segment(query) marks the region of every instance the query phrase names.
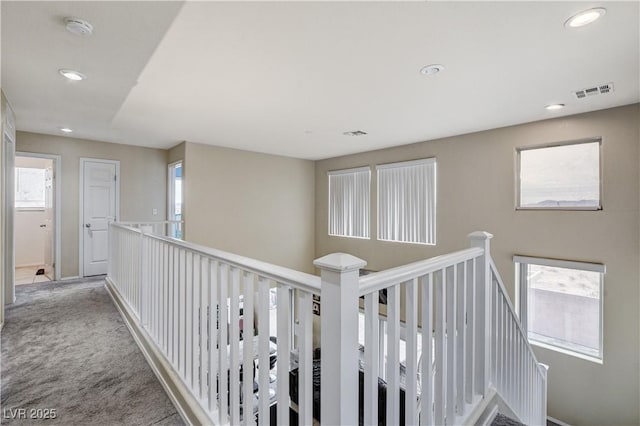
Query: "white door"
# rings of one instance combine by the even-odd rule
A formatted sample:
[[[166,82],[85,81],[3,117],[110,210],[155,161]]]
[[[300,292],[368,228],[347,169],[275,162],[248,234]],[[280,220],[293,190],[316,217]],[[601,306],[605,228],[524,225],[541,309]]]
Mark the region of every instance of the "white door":
[[[52,165],[45,169],[45,217],[44,230],[45,234],[44,245],[44,263],[45,275],[51,280],[55,280],[55,263],[54,248],[55,222],[54,218],[55,210],[54,202],[55,198],[54,193],[55,189],[54,182],[54,170]]]
[[[82,249],[83,259],[83,276],[103,275],[107,273],[108,251],[108,222],[116,220],[117,213],[117,183],[118,163],[113,161],[87,160],[81,160],[83,181],[82,186],[83,190],[82,205],[82,219],[83,245]]]

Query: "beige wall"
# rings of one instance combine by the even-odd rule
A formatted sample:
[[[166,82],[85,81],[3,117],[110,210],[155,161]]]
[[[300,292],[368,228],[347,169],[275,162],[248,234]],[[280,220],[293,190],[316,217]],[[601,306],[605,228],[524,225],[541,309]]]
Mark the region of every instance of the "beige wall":
[[[185,206],[186,240],[302,271],[313,272],[314,236],[314,162],[191,143],[186,143],[184,179],[183,187]]]
[[[21,152],[43,153],[61,155],[61,177],[62,193],[61,212],[62,278],[78,276],[79,200],[79,168],[80,158],[90,158],[120,160],[120,213],[119,220],[134,221],[164,220],[166,216],[166,180],[167,150],[146,148],[56,136],[23,132],[17,132],[17,150]],[[159,213],[154,217],[151,212],[155,207]]]
[[[636,105],[483,132],[320,161],[316,163],[316,257],[333,252],[347,252],[369,261],[367,268],[378,270],[468,247],[467,234],[478,229],[493,232],[492,255],[513,298],[514,291],[514,271],[512,256],[516,254],[605,263],[607,268],[604,291],[604,366],[547,350],[535,348],[540,361],[549,365],[549,415],[574,425],[639,424],[639,335],[640,231],[638,182],[639,178],[639,109]],[[435,157],[438,165],[437,246],[426,246],[334,237],[327,236],[327,171],[368,165],[372,166],[372,188],[376,187],[375,164]],[[545,211],[515,211],[515,148],[525,146],[584,138],[602,135],[603,181],[603,210],[594,212]],[[371,201],[371,235],[376,236],[376,198],[374,189]]]

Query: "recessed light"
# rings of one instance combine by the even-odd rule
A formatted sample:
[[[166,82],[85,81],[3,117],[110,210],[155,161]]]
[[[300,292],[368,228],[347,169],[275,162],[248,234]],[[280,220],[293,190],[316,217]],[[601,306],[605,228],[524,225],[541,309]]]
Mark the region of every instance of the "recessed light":
[[[66,127],[63,127],[59,128],[59,130],[65,133],[71,133],[74,131],[70,128]]]
[[[344,132],[343,135],[350,136],[360,136],[367,135],[367,133],[363,131],[359,130],[355,130],[357,131],[352,131]]]
[[[66,17],[64,20],[67,31],[68,31],[76,35],[83,36],[88,36],[92,34],[93,30],[93,26],[87,21],[79,18],[71,17]]]
[[[432,64],[424,67],[420,70],[420,73],[424,75],[433,75],[439,73],[445,69],[444,65],[438,64]]]
[[[556,104],[550,104],[545,106],[546,109],[550,111],[552,111],[559,110],[565,107],[565,104],[558,103]]]
[[[569,18],[565,23],[565,27],[570,28],[576,28],[584,26],[589,24],[595,21],[606,14],[606,9],[601,7],[586,10],[578,13]]]
[[[86,77],[85,75],[77,71],[68,69],[60,69],[59,72],[61,75],[70,80],[76,81],[80,81],[85,79]]]

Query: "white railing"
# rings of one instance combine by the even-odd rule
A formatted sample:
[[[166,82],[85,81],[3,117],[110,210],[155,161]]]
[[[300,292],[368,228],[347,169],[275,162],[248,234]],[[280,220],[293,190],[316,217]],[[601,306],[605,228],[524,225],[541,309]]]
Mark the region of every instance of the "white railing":
[[[537,363],[490,257],[490,234],[479,232],[470,235],[472,248],[361,277],[358,272],[367,262],[346,254],[334,253],[313,262],[322,271],[319,277],[157,235],[120,224],[111,224],[109,279],[212,424],[269,424],[272,409],[277,412],[277,425],[288,425],[291,407],[298,411],[298,424],[309,425],[314,422],[314,385],[313,336],[312,295],[321,295],[322,308],[320,337],[322,352],[320,418],[323,424],[420,424],[465,424],[474,422],[496,392],[521,422],[544,425],[546,417],[546,368]],[[364,297],[364,349],[358,351],[360,297]],[[290,398],[290,370],[298,368],[297,405]],[[271,289],[277,288],[277,325],[269,321]],[[276,380],[269,378],[275,360]],[[384,388],[387,396],[382,400],[377,391]],[[277,346],[269,341],[271,335],[277,335]],[[364,418],[358,419],[361,400]],[[253,381],[256,364],[258,373]]]
[[[385,369],[387,378],[386,401],[386,424],[396,424],[404,411],[404,424],[463,424],[465,415],[480,401],[487,385],[484,361],[485,329],[484,325],[485,305],[481,287],[485,252],[480,246],[465,250],[366,276],[360,280],[360,294],[365,296],[365,395],[364,404],[365,424],[372,424],[378,421],[377,379],[380,375],[378,355],[386,355]],[[380,331],[378,327],[379,292],[386,289],[387,302],[386,311],[387,318],[386,351],[380,349]],[[400,359],[401,300],[403,302],[406,328],[405,359]],[[405,394],[404,407],[400,406],[400,390]],[[406,374],[401,378],[401,363]]]
[[[301,424],[312,424],[312,295],[321,293],[319,277],[260,262],[240,256],[148,233],[139,228],[112,223],[110,227],[110,262],[108,279],[126,302],[154,344],[213,424],[255,424],[258,418],[261,424],[269,422],[271,405],[277,407],[278,424],[289,424],[289,376],[292,354],[296,355],[300,375],[298,408]],[[271,288],[277,288],[277,327],[270,323]],[[271,361],[276,356],[277,380],[270,379]],[[297,324],[295,344],[292,335],[294,318]],[[257,393],[254,388],[254,373],[257,362]],[[269,338],[277,334],[277,351]]]
[[[182,235],[183,221],[175,220],[169,220],[165,221],[158,221],[136,222],[117,222],[121,225],[128,226],[133,228],[140,229],[146,233],[152,233],[156,235],[167,236],[181,239]]]
[[[514,308],[506,292],[504,285],[495,265],[492,260],[491,265],[491,296],[492,300],[491,329],[493,330],[491,348],[491,373],[492,383],[504,401],[523,423],[530,425],[545,425],[547,408],[546,390],[547,386],[547,366],[538,362],[528,342],[527,335],[515,313]]]

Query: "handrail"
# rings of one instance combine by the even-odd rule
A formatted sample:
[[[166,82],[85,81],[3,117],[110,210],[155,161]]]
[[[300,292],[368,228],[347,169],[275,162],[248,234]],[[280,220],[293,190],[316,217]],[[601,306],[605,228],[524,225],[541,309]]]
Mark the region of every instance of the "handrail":
[[[112,226],[119,227],[141,233],[150,238],[172,244],[197,253],[203,255],[213,257],[225,261],[233,266],[238,267],[246,271],[256,273],[266,278],[274,280],[286,285],[319,295],[321,291],[320,277],[288,268],[257,260],[247,257],[216,249],[168,237],[147,233],[140,229],[131,227],[120,223],[113,223]]]
[[[536,364],[538,370],[541,371],[543,367],[541,365],[538,361],[532,348],[528,340],[528,336],[522,326],[521,321],[517,318],[515,314],[515,310],[511,301],[509,297],[501,277],[494,262],[492,258],[490,258],[490,262],[491,270],[493,276],[498,284],[500,290],[503,294],[509,308],[509,312],[512,316],[521,335],[530,351],[532,357]]]
[[[434,272],[446,267],[482,256],[485,250],[476,247],[466,249],[420,261],[397,267],[374,273],[361,277],[359,281],[359,296],[361,296],[384,289],[392,285]]]

